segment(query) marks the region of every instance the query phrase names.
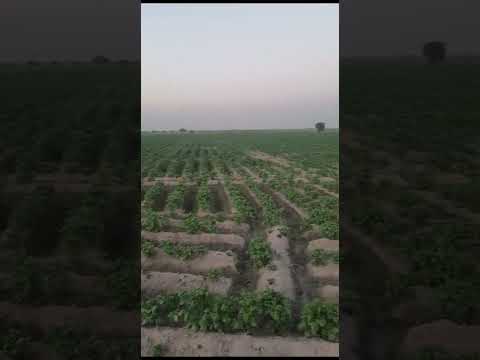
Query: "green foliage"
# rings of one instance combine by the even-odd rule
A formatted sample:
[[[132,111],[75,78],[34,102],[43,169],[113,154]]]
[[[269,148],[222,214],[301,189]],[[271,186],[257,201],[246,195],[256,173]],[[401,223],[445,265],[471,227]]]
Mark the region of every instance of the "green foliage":
[[[338,264],[340,260],[339,257],[339,252],[337,251],[331,251],[323,249],[316,249],[312,252],[311,257],[311,259],[314,265],[320,266],[324,266],[328,264],[329,263],[334,263]]]
[[[281,295],[269,289],[259,293],[251,293],[245,292],[241,294],[238,301],[240,310],[238,316],[241,323],[241,330],[250,331],[258,327],[271,330],[276,333],[287,330],[290,326],[292,322],[292,313],[291,304],[289,300]]]
[[[214,268],[215,269],[210,269],[207,274],[207,277],[209,280],[218,281],[222,276],[224,272],[222,269]]]
[[[142,303],[142,324],[148,326],[154,326],[167,323],[174,325],[182,325],[197,331],[218,331],[227,332],[244,331],[251,332],[260,329],[278,332],[287,330],[291,324],[292,320],[291,304],[289,300],[271,290],[267,290],[259,293],[244,292],[235,296],[224,296],[208,293],[207,289],[196,289],[188,292],[160,296],[154,299],[147,300]]]
[[[208,182],[204,180],[201,184],[198,190],[197,199],[199,208],[203,210],[209,210],[210,204],[210,196],[209,191]]]
[[[252,223],[256,217],[256,214],[254,209],[250,204],[248,200],[237,185],[233,184],[227,180],[225,183],[226,186],[233,203],[234,208],[237,210],[234,220],[238,223]]]
[[[207,251],[206,247],[202,245],[195,245],[187,244],[175,243],[168,241],[163,241],[160,245],[161,249],[167,254],[185,261],[204,255]]]
[[[107,287],[112,298],[112,302],[115,307],[121,309],[132,309],[137,308],[140,301],[140,280],[139,267],[137,263],[120,259],[120,260],[115,261],[113,270],[107,278]]]
[[[142,209],[142,215],[141,222],[142,230],[148,231],[151,232],[158,232],[162,230],[162,227],[159,220],[157,213],[153,210],[149,208],[145,209]]]
[[[332,222],[328,221],[323,223],[319,225],[319,231],[322,237],[324,237],[330,239],[338,239],[339,231],[339,223],[337,222]]]
[[[268,242],[261,238],[254,238],[249,243],[248,250],[248,254],[257,268],[261,268],[269,264],[272,259],[272,251]]]
[[[217,231],[215,219],[211,218],[200,219],[193,214],[191,214],[183,220],[182,227],[184,230],[191,234],[196,234],[201,232],[210,233],[214,233]]]
[[[192,214],[185,219],[183,223],[184,227],[188,233],[193,234],[199,233],[201,231],[202,227],[200,220],[194,215]]]
[[[171,212],[173,212],[177,209],[178,209],[182,208],[184,200],[186,190],[185,185],[181,184],[180,184],[176,186],[176,187],[168,196],[166,205],[167,209]]]
[[[259,185],[252,180],[248,180],[247,183],[249,187],[255,194],[262,206],[263,218],[266,225],[271,226],[278,225],[282,223],[282,213],[280,209],[276,204],[271,195],[261,189]]]
[[[146,191],[144,198],[144,205],[149,208],[155,208],[155,205],[162,195],[164,191],[164,187],[162,183],[161,182],[157,182],[151,187]]]
[[[167,294],[150,299],[142,300],[141,304],[141,308],[142,326],[158,326],[163,325],[168,323],[168,315],[176,310],[178,306],[179,302],[179,294]]]
[[[152,257],[155,253],[155,243],[149,240],[145,239],[142,238],[141,249],[142,254],[146,256],[147,257]]]
[[[339,310],[337,304],[323,302],[319,300],[314,300],[314,301],[304,306],[301,316],[301,322],[299,326],[299,329],[304,332],[306,336],[317,336],[329,341],[333,341],[337,342],[339,339]]]

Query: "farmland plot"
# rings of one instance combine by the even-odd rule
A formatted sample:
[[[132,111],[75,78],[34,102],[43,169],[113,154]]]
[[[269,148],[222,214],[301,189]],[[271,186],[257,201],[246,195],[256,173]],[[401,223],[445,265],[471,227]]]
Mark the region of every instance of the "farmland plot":
[[[250,136],[228,133],[200,134],[177,135],[142,134],[143,199],[142,204],[142,306],[142,355],[213,356],[338,356],[339,330],[339,311],[338,302],[339,268],[338,191],[320,186],[319,179],[321,174],[337,184],[339,164],[329,155],[328,164],[309,168],[284,155],[279,140],[280,152],[271,151],[270,135],[275,138],[278,134],[254,134]],[[328,139],[330,152],[336,152],[332,133],[327,136],[306,132],[290,137],[299,141],[308,138],[314,146]],[[251,137],[259,140],[254,147],[250,145]],[[157,164],[162,164],[164,170],[156,172]]]
[[[0,357],[11,359],[76,359],[99,358],[138,359],[139,346],[138,309],[140,298],[138,235],[134,222],[140,197],[138,186],[132,186],[130,179],[135,178],[139,168],[138,150],[134,146],[139,120],[137,116],[139,103],[134,102],[139,71],[139,64],[114,64],[98,67],[88,64],[42,64],[38,66],[3,64],[0,69],[5,86],[1,96],[6,101],[0,113],[3,128],[8,135],[0,137],[0,272]]]
[[[477,342],[471,341],[479,325],[480,278],[477,252],[480,220],[478,182],[478,124],[471,120],[477,117],[476,95],[468,89],[479,81],[472,79],[472,73],[478,73],[478,66],[447,64],[441,70],[408,63],[383,64],[379,61],[345,65],[341,70],[349,86],[342,88],[342,130],[341,134],[342,194],[349,201],[342,209],[342,248],[348,249],[343,260],[347,265],[342,273],[342,306],[347,308],[358,329],[351,348],[362,349],[361,355],[370,359],[397,358],[400,353],[406,358],[476,358],[480,350]],[[459,87],[450,84],[466,84]]]

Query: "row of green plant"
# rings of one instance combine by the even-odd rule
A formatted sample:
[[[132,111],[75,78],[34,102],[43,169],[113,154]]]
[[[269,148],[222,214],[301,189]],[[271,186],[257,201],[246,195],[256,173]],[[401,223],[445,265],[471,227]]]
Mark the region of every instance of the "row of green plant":
[[[179,209],[183,207],[184,200],[186,191],[186,188],[184,184],[178,184],[173,191],[169,194],[167,198],[166,207],[170,212],[174,212],[177,209]]]
[[[243,193],[238,185],[234,184],[229,180],[227,179],[225,183],[229,196],[233,203],[232,204],[236,211],[234,218],[235,222],[240,223],[251,223],[255,220],[256,216],[255,209],[251,205],[249,201]]]
[[[313,264],[319,266],[324,266],[330,263],[333,263],[338,264],[340,261],[340,256],[338,251],[334,251],[322,249],[316,249],[311,253],[310,258]]]
[[[248,250],[248,254],[254,264],[256,268],[261,268],[267,266],[271,262],[272,258],[272,250],[268,242],[264,239],[260,237],[257,237],[249,241]]]
[[[141,226],[142,230],[152,232],[159,232],[164,230],[168,225],[168,221],[165,217],[158,214],[157,212],[150,208],[142,208],[141,217]]]
[[[154,185],[149,188],[148,189],[145,193],[144,200],[144,206],[150,208],[155,208],[158,202],[162,196],[164,191],[165,191],[163,184],[160,182],[156,182]]]
[[[253,192],[256,196],[260,203],[262,207],[262,212],[264,221],[266,225],[271,226],[278,225],[282,224],[282,212],[280,207],[276,204],[271,195],[261,189],[259,185],[250,178],[247,182],[248,186]]]
[[[298,329],[308,336],[316,336],[331,341],[338,341],[339,335],[339,320],[338,305],[317,300],[305,305],[302,311],[300,321],[295,323],[292,311],[292,304],[290,300],[278,293],[270,289],[259,292],[249,292],[245,291],[237,295],[225,296],[210,293],[205,289],[196,289],[191,291],[159,296],[155,298],[144,300],[141,307],[142,325],[147,326],[180,325],[199,331],[237,332],[258,333],[271,332],[279,334]]]
[[[196,216],[194,214],[190,214],[188,217],[183,220],[182,228],[186,230],[189,234],[194,234],[202,232],[211,233],[215,233],[217,229],[216,226],[216,222],[214,218],[208,217],[209,218],[200,219]]]
[[[203,210],[208,211],[210,207],[210,192],[208,184],[208,179],[204,178],[203,178],[201,183],[199,187],[198,188],[197,197],[197,201],[199,209]]]
[[[182,243],[176,243],[169,241],[162,241],[160,244],[160,248],[167,254],[173,257],[186,261],[203,255],[207,252],[207,248],[203,245],[186,244]]]
[[[49,303],[54,300],[56,301],[70,299],[78,295],[70,286],[68,273],[64,269],[58,268],[45,269],[34,262],[28,256],[19,260],[15,266],[12,278],[13,281],[8,292],[8,297],[17,303],[42,304]],[[124,309],[132,309],[138,306],[140,299],[138,289],[139,287],[138,266],[135,262],[119,259],[113,263],[113,266],[110,272],[106,277],[106,294],[108,298],[102,300],[107,300],[109,304],[117,308]]]
[[[141,251],[143,255],[147,257],[151,257],[155,254],[155,250],[156,246],[154,242],[150,240],[142,238],[141,243]]]

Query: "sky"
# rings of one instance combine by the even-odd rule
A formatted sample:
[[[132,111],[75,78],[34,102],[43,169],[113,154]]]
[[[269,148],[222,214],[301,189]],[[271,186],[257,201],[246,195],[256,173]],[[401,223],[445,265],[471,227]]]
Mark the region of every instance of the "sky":
[[[315,122],[324,121],[327,128],[338,128],[338,117],[339,17],[337,4],[163,4],[142,4],[141,15],[142,109],[142,130],[171,130],[182,128],[201,130],[224,129],[313,128]]]
[[[138,60],[140,56],[140,3],[136,0],[15,0],[11,1],[3,0],[0,4],[0,42],[1,46],[0,61],[19,61],[23,62],[29,60],[45,61],[56,60],[75,60],[80,61],[89,60],[98,55],[103,55],[116,60],[121,59]]]
[[[480,10],[480,2],[476,0],[412,0],[396,1],[374,0],[340,0],[341,31],[340,52],[341,56],[387,56],[420,55],[422,45],[427,41],[436,40],[446,41],[448,53],[467,53],[480,54],[480,43],[477,39],[480,28],[478,17]]]

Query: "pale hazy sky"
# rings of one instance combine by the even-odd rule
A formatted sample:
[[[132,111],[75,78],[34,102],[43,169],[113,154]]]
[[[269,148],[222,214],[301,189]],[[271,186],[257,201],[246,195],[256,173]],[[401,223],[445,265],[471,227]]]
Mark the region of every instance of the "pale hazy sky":
[[[199,5],[182,4],[142,4],[142,129],[177,129],[183,127],[190,129],[304,128],[311,127],[318,121],[324,121],[328,127],[338,127],[338,97],[339,17],[337,4],[206,4]]]
[[[374,0],[340,0],[341,18],[341,56],[381,56],[420,55],[422,46],[426,41],[439,40],[447,42],[448,53],[480,53],[480,44],[477,39],[480,31],[480,23],[478,19],[480,11],[480,2],[476,0],[412,0],[396,1]]]

